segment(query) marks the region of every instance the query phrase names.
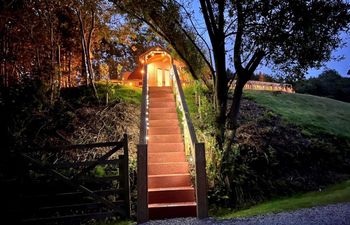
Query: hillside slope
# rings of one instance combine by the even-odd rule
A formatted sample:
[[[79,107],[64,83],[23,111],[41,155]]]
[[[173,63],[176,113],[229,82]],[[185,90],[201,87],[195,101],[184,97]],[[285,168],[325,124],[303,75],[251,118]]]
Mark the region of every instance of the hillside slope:
[[[301,193],[322,189],[327,186],[350,178],[350,144],[349,140],[350,116],[350,104],[344,103],[330,99],[298,94],[289,94],[249,91],[245,93],[241,103],[239,122],[235,143],[232,147],[232,151],[226,161],[230,166],[225,178],[219,177],[222,160],[222,152],[217,148],[213,123],[215,117],[211,105],[211,99],[203,96],[210,96],[204,87],[186,87],[185,93],[198,138],[205,143],[206,149],[208,182],[210,187],[209,196],[210,203],[217,205],[224,205],[231,208],[244,208],[266,200]],[[197,95],[201,95],[200,100]]]
[[[278,93],[255,91],[245,91],[245,97],[254,101],[260,105],[269,109],[282,116],[287,121],[302,127],[306,133],[324,133],[347,138],[350,138],[350,103],[343,102],[323,97],[303,94],[294,94]]]

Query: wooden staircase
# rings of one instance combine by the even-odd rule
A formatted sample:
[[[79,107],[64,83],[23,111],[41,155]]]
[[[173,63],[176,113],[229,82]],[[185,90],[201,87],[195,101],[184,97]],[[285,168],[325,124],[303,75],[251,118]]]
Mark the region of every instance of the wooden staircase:
[[[149,105],[148,116],[149,120],[148,139],[148,192],[149,200],[148,204],[149,214],[149,219],[160,219],[178,217],[196,217],[196,211],[195,191],[191,182],[191,177],[189,173],[189,165],[185,158],[184,145],[179,124],[172,87],[149,87]]]

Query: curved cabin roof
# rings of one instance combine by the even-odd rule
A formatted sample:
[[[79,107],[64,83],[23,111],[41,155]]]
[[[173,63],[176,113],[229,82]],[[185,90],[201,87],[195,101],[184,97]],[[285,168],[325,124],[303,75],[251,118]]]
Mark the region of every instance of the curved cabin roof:
[[[156,46],[149,49],[145,52],[140,55],[139,55],[138,59],[139,61],[138,65],[135,69],[127,78],[127,80],[141,80],[143,76],[143,69],[145,64],[149,64],[155,62],[161,62],[173,64],[172,63],[176,64],[176,66],[181,67],[185,67],[185,63],[183,61],[179,60],[174,60],[170,54],[170,52],[163,48],[159,46]]]
[[[143,53],[137,58],[139,58],[139,62],[142,64],[147,63],[151,63],[148,61],[153,60],[151,61],[156,61],[156,57],[157,59],[160,55],[160,57],[165,57],[166,55],[168,59],[172,60],[172,58],[169,51],[168,51],[161,47],[157,46],[151,48],[150,49]]]
[[[142,75],[143,65],[138,65],[134,71],[132,72],[128,78],[130,80],[142,79]]]

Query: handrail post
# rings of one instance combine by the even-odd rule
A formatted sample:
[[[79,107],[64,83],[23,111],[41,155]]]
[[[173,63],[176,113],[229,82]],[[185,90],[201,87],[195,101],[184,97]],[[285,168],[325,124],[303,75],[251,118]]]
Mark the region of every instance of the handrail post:
[[[196,186],[197,208],[197,217],[200,219],[207,218],[208,216],[208,211],[207,190],[207,184],[206,169],[205,150],[204,143],[195,143],[195,158],[196,176],[195,180],[196,182]]]
[[[147,125],[146,116],[148,96],[148,81],[147,76],[148,78],[147,71],[147,65],[145,65],[144,68],[143,86],[142,91],[141,111],[140,122],[140,132],[139,143],[142,144],[146,144],[147,140],[146,141],[147,133]]]
[[[126,213],[127,218],[130,218],[131,207],[130,204],[131,197],[130,196],[130,189],[129,170],[129,162],[128,143],[128,135],[126,134],[123,135],[124,149],[124,158],[123,162],[124,180],[125,199]]]
[[[140,122],[140,130],[139,145],[137,145],[137,223],[143,223],[149,221],[148,198],[148,169],[147,162],[148,158],[147,147],[147,115],[146,115],[148,104],[149,99],[148,98],[148,84],[147,65],[145,65],[144,68],[143,86],[142,93],[141,111]]]
[[[148,175],[147,166],[147,145],[145,144],[139,144],[137,147],[137,222],[139,223],[143,223],[149,221],[148,200],[148,178],[147,173]]]

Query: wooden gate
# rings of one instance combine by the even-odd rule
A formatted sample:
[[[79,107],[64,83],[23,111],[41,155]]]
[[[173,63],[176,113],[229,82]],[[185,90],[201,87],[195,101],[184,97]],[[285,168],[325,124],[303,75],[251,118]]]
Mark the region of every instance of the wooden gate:
[[[110,142],[65,146],[40,149],[28,152],[21,152],[17,158],[22,171],[19,171],[20,176],[10,184],[7,184],[6,189],[18,193],[10,198],[8,212],[13,215],[11,222],[25,224],[63,224],[82,223],[87,222],[93,219],[103,219],[111,217],[117,217],[126,218],[130,217],[130,196],[129,173],[128,144],[127,135],[125,134],[123,140],[116,142]],[[72,161],[72,155],[77,158]]]

